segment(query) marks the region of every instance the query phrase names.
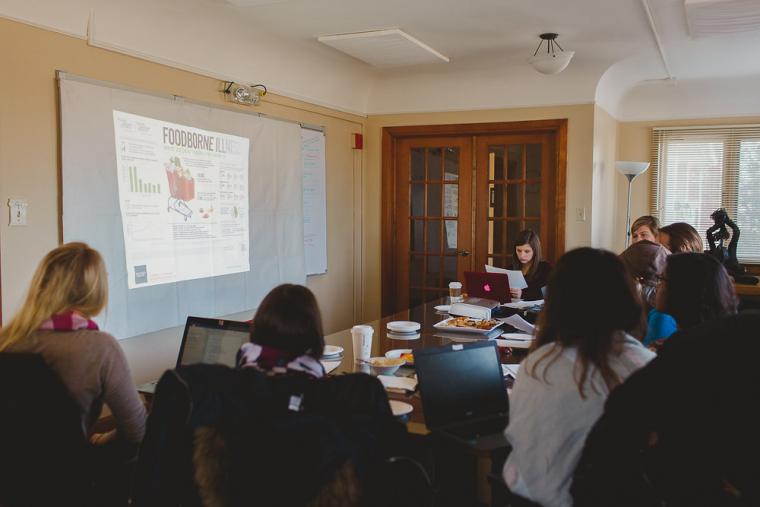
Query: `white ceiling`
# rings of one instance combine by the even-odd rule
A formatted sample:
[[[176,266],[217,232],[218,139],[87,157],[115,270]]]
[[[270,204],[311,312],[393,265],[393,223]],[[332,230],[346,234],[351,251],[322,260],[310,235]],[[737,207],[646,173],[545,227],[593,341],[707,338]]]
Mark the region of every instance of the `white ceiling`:
[[[652,97],[651,81],[668,77],[649,24],[643,1],[648,2],[672,74],[678,82],[699,81],[691,90],[700,90],[746,78],[754,83],[760,75],[760,31],[695,38],[688,33],[683,0],[382,0],[108,0],[0,0],[0,14],[83,37],[91,10],[95,15],[93,43],[210,74],[266,83],[273,91],[358,113],[381,113],[510,107],[597,102],[620,118],[620,105],[627,95]],[[317,42],[319,35],[399,28],[450,58],[450,62],[380,70]],[[560,45],[577,53],[567,70],[556,76],[540,76],[525,62],[538,44],[538,34],[547,31],[558,32]],[[636,93],[636,88],[644,86],[647,93]]]

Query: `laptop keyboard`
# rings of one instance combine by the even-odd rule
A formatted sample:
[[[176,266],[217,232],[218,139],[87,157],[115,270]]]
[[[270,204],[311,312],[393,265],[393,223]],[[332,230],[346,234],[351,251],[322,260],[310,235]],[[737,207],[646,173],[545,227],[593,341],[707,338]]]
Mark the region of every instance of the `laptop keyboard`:
[[[447,432],[459,438],[466,440],[473,440],[481,436],[502,433],[506,427],[507,423],[507,417],[499,418],[475,421],[452,427],[446,429]]]

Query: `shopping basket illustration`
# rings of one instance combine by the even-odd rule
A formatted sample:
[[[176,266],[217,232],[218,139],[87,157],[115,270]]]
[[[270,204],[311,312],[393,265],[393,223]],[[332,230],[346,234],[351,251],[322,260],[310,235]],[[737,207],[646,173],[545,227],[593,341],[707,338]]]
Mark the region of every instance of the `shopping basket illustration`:
[[[192,211],[187,203],[195,198],[195,180],[191,177],[186,177],[183,175],[171,165],[167,164],[166,171],[169,186],[170,194],[167,205],[167,211],[174,211],[183,216],[186,222],[192,215]]]

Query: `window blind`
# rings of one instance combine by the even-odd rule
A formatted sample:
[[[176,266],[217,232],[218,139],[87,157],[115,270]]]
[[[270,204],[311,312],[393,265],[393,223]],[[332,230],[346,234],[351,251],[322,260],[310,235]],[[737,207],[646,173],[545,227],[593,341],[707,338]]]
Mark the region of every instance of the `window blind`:
[[[709,216],[717,209],[723,207],[740,228],[741,234],[737,254],[740,262],[760,264],[760,125],[738,125],[740,126],[654,128],[652,134],[650,212],[664,224],[676,222],[687,222],[700,232],[707,248],[706,231],[713,223]]]

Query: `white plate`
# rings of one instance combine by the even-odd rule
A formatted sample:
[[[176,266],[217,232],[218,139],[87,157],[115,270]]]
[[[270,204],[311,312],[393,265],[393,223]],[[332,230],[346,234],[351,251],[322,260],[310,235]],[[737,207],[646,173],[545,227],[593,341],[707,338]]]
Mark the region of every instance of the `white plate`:
[[[339,346],[331,345],[325,345],[324,348],[322,357],[327,357],[338,356],[344,352],[344,348]]]
[[[385,355],[386,358],[394,358],[392,359],[400,358],[402,354],[412,353],[414,349],[394,349],[386,352]]]
[[[387,338],[394,340],[399,340],[410,341],[419,339],[422,335],[419,333],[407,333],[401,334],[389,332],[387,334]]]
[[[392,412],[395,417],[403,416],[409,414],[413,411],[413,406],[407,403],[396,400],[391,399],[389,402]]]
[[[391,321],[393,322],[388,322],[386,326],[388,330],[397,333],[414,333],[420,330],[421,326],[418,322],[410,321]]]
[[[433,308],[438,312],[444,313],[448,313],[450,309],[450,305],[438,305]]]
[[[435,324],[434,327],[437,329],[449,332],[463,333],[474,334],[489,334],[502,324],[502,322],[497,321],[496,324],[489,328],[485,329],[481,329],[466,327],[455,327],[446,324],[455,317],[451,317]],[[478,320],[477,318],[472,320]]]

